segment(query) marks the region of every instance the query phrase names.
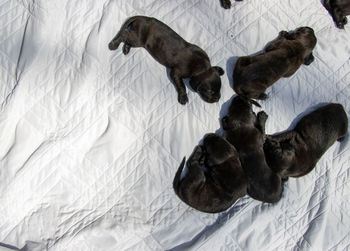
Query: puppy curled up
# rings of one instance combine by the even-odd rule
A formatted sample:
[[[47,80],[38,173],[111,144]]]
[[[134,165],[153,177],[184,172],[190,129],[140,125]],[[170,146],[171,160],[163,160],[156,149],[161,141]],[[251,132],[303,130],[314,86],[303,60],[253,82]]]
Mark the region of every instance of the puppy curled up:
[[[266,162],[263,147],[265,139],[265,125],[268,115],[264,112],[260,112],[256,115],[252,109],[252,101],[244,97],[240,96],[236,96],[232,101],[229,108],[228,115],[222,118],[222,126],[226,133],[226,139],[237,149],[243,169],[248,179],[248,184],[247,193],[253,198],[264,202],[273,203],[279,201],[282,195],[283,186],[281,178],[270,169]]]
[[[200,211],[208,213],[216,213],[221,212],[227,209],[238,199],[246,194],[247,184],[247,179],[241,166],[237,152],[235,148],[223,138],[213,133],[205,136],[202,146],[197,146],[188,160],[187,165],[188,173],[181,179],[180,177],[185,165],[185,157],[177,171],[173,183],[173,187],[175,192],[181,200],[190,206]],[[204,164],[206,170],[202,169]]]
[[[178,95],[178,102],[185,105],[188,101],[186,88],[182,78],[190,78],[190,85],[194,91],[198,93],[205,102],[212,103],[217,102],[220,98],[221,81],[220,76],[224,74],[224,70],[220,67],[211,65],[208,55],[199,47],[186,41],[168,26],[155,18],[143,16],[132,16],[122,26],[120,30],[109,44],[109,50],[116,50],[123,41],[123,50],[124,55],[129,53],[131,47],[143,47],[161,64],[170,68],[170,77],[174,84]]]
[[[312,63],[314,59],[312,52],[316,44],[317,40],[313,30],[308,27],[301,27],[291,32],[281,31],[277,39],[267,46],[264,53],[254,56],[246,56],[238,58],[233,74],[234,85],[234,89],[237,94],[245,96],[249,98],[258,99],[266,99],[267,97],[264,91],[282,77],[290,77],[295,73],[302,64],[308,65]]]
[[[329,104],[319,108],[300,119],[293,130],[288,131],[276,135],[268,136],[264,145],[264,149],[267,162],[271,169],[283,178],[304,176],[314,169],[315,165],[328,148],[333,145],[336,140],[341,141],[347,133],[348,123],[348,119],[343,107],[339,104]]]

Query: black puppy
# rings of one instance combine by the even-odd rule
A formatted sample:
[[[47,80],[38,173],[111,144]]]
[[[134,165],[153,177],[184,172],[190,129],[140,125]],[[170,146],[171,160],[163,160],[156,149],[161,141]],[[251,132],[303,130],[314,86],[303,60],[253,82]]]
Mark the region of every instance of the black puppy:
[[[338,28],[343,29],[344,29],[344,25],[348,24],[347,23],[347,15],[350,15],[350,0],[324,0],[324,4],[326,8],[329,12],[333,19],[333,20]]]
[[[190,78],[190,84],[194,91],[198,92],[205,101],[210,103],[217,102],[220,98],[221,81],[220,76],[224,74],[224,70],[218,66],[212,67],[208,56],[205,51],[193,44],[188,43],[167,25],[154,18],[142,16],[135,16],[128,19],[123,25],[118,33],[109,44],[109,50],[116,50],[121,42],[124,42],[123,51],[125,55],[129,52],[131,47],[143,47],[160,63],[165,66],[170,68],[170,76],[178,93],[178,102],[184,105],[188,100],[184,83],[182,78]]]
[[[273,171],[279,174],[282,178],[303,176],[310,172],[315,166],[319,159],[336,140],[340,141],[347,134],[348,122],[348,118],[341,104],[329,104],[318,109],[303,117],[296,125],[294,129],[277,135],[268,136],[264,145],[265,156],[268,164]]]
[[[280,31],[278,38],[265,48],[265,53],[254,56],[250,56],[240,57],[237,61],[233,75],[234,85],[234,89],[237,94],[256,99],[266,99],[267,95],[264,93],[267,88],[282,77],[289,77],[294,74],[301,65],[302,64],[309,65],[314,59],[312,52],[316,44],[317,40],[312,29],[308,27],[302,27],[294,31],[289,33],[285,31]]]
[[[220,0],[221,6],[226,9],[230,9],[231,5],[231,0]],[[244,1],[242,0],[234,0],[237,1]]]
[[[242,166],[248,178],[248,187],[247,192],[253,199],[271,203],[277,202],[281,197],[283,188],[281,178],[273,172],[268,166],[266,162],[263,147],[265,139],[265,125],[268,115],[264,112],[259,112],[256,116],[253,111],[251,101],[246,98],[241,96],[236,96],[230,104],[228,115],[223,118],[222,121],[223,128],[226,132],[227,140],[237,149]]]
[[[190,206],[200,211],[210,213],[217,213],[227,209],[239,198],[246,194],[247,184],[247,180],[239,160],[238,154],[235,148],[223,138],[215,134],[209,134],[204,139],[203,147],[197,146],[187,162],[188,172],[184,178],[179,180],[185,163],[185,157],[176,173],[173,183],[173,187],[176,193],[180,198],[184,202]],[[208,171],[204,171],[202,167],[203,163]]]

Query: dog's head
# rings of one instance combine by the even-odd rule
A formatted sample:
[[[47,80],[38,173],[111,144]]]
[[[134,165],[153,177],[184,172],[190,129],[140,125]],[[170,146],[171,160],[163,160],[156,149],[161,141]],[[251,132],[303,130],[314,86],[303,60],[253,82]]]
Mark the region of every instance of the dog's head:
[[[203,100],[209,103],[213,103],[218,101],[219,100],[221,96],[220,92],[221,86],[221,81],[220,76],[224,74],[224,70],[220,67],[216,66],[210,68],[206,71],[199,74],[191,78],[190,82],[190,86],[203,98]]]
[[[314,55],[313,57],[312,51],[316,45],[317,41],[315,34],[313,29],[309,27],[300,27],[293,31],[288,33],[285,37],[290,40],[297,40],[302,44],[305,49],[304,60],[304,64],[307,65],[311,64],[314,60]]]
[[[316,37],[313,29],[309,27],[305,26],[304,27],[300,27],[293,31],[292,31],[285,35],[286,38],[290,40],[300,40],[303,44],[304,46],[310,48],[308,49],[313,49],[315,46],[317,42],[317,38]]]
[[[255,101],[247,98],[243,96],[237,95],[232,101],[229,107],[229,109],[228,113],[224,118],[223,116],[222,123],[223,129],[226,130],[232,129],[236,127],[240,124],[249,124],[253,125],[256,119],[256,116],[252,109],[252,104],[256,105],[260,107],[260,105]]]

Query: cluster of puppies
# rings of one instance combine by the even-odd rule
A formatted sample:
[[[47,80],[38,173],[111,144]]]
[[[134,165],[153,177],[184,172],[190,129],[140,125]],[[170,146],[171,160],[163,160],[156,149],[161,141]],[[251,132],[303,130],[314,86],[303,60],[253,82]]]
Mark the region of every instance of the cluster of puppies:
[[[274,203],[280,200],[283,190],[283,183],[290,177],[300,177],[305,175],[313,169],[320,158],[335,141],[340,141],[346,136],[348,125],[348,118],[341,104],[329,104],[315,110],[302,118],[292,130],[275,135],[265,135],[265,125],[268,115],[262,111],[255,115],[251,107],[255,102],[243,96],[235,96],[230,105],[228,115],[222,118],[222,126],[226,134],[226,139],[214,134],[209,134],[204,137],[203,145],[196,147],[187,162],[187,172],[184,177],[180,179],[185,163],[185,157],[176,173],[173,183],[173,188],[180,199],[192,207],[200,211],[210,213],[216,213],[226,210],[239,198],[247,194],[251,197],[262,202]]]
[[[202,212],[215,213],[226,210],[239,198],[247,194],[257,200],[270,203],[278,202],[282,195],[284,182],[290,177],[300,177],[310,172],[327,149],[337,140],[341,140],[347,132],[348,118],[341,104],[330,104],[318,109],[301,119],[293,130],[276,135],[265,135],[265,125],[268,115],[262,111],[257,114],[253,112],[252,105],[260,106],[254,99],[267,99],[265,90],[279,79],[293,75],[302,64],[309,65],[314,59],[312,52],[317,42],[313,29],[306,27],[301,27],[291,32],[281,31],[276,39],[266,47],[264,53],[254,56],[239,57],[233,72],[234,90],[238,95],[231,102],[228,113],[222,120],[222,126],[226,134],[225,138],[210,133],[204,137],[203,144],[196,147],[187,162],[185,157],[177,170],[173,183],[174,190],[180,199],[192,207]],[[109,50],[116,50],[122,42],[124,55],[129,53],[131,47],[143,47],[160,63],[170,69],[170,76],[178,95],[178,102],[183,105],[189,102],[183,78],[190,78],[189,85],[205,101],[209,103],[217,102],[220,98],[221,78],[225,71],[220,66],[211,66],[208,55],[199,47],[186,41],[168,26],[155,18],[143,16],[135,16],[128,19],[117,34],[109,44]],[[224,8],[229,7],[230,1],[220,0]],[[186,163],[188,172],[181,178]],[[339,4],[345,1],[333,1]]]

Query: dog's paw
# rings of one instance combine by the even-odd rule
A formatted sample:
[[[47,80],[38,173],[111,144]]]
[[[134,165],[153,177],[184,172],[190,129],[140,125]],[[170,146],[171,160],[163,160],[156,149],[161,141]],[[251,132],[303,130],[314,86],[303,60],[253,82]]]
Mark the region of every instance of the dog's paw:
[[[196,146],[193,152],[191,160],[192,159],[193,161],[204,162],[204,161],[202,157],[203,157],[203,148],[199,145],[197,146]]]
[[[182,94],[179,94],[178,97],[178,102],[183,105],[185,105],[188,101],[188,97],[186,93]]]
[[[195,153],[198,154],[196,153],[202,154],[203,152],[203,147],[199,145],[197,145],[194,150]]]
[[[303,64],[306,65],[310,65],[315,59],[312,53],[307,57],[305,58]]]
[[[118,47],[118,45],[114,44],[113,40],[112,43],[111,41],[108,45],[109,50],[116,50]]]
[[[124,55],[127,55],[129,53],[131,46],[129,44],[125,43],[124,42],[123,49],[122,50]]]
[[[221,4],[224,9],[230,9],[231,7],[231,1],[229,0],[221,0]]]
[[[257,114],[258,119],[264,121],[266,121],[268,117],[269,116],[265,113],[267,112],[261,111]]]
[[[341,21],[337,22],[336,21],[336,26],[341,29],[344,29],[344,27],[347,23],[348,22],[346,17],[344,17]]]
[[[262,100],[266,100],[268,97],[269,96],[265,93],[261,93],[257,98],[257,99]]]

